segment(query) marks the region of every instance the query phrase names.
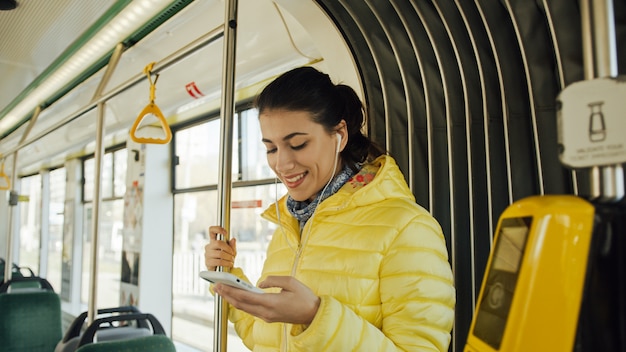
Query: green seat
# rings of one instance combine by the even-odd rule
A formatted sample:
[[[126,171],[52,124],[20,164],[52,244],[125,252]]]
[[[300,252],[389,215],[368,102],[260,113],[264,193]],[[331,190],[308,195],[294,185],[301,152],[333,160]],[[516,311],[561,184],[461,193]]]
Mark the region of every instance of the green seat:
[[[61,341],[57,345],[54,352],[75,352],[79,343],[81,338],[81,334],[86,323],[88,312],[86,311],[75,318],[66,331]],[[123,306],[119,307],[107,308],[97,310],[97,319],[104,317],[124,314],[137,313],[141,313],[137,307],[133,306]],[[136,324],[137,327],[144,328],[148,328],[148,323],[140,320]],[[99,341],[103,336],[98,336]],[[139,337],[138,333],[135,337]]]
[[[62,339],[62,329],[61,306],[59,296],[53,291],[42,290],[11,293],[0,293],[0,352],[19,351],[40,352],[48,352],[53,351],[56,345]]]
[[[5,293],[10,293],[30,291],[49,291],[54,292],[54,290],[50,283],[44,278],[36,276],[33,275],[29,276],[19,276],[13,275],[12,279],[7,282],[0,283],[0,294]]]
[[[167,336],[162,326],[156,317],[149,313],[129,313],[127,314],[115,315],[96,319],[90,324],[80,338],[76,352],[100,352],[105,351],[152,352],[166,352],[175,351],[175,347],[172,341]],[[126,325],[115,325],[126,321]],[[97,335],[97,342],[95,342]]]
[[[12,264],[12,273],[11,277],[14,278],[19,277],[23,277],[23,275],[20,270],[20,269],[16,264]],[[2,258],[0,258],[0,283],[4,281],[5,267],[5,260]]]
[[[145,336],[131,339],[92,343],[87,344],[80,347],[75,352],[175,352],[176,350],[174,345],[170,338],[165,335],[156,334],[156,335]]]

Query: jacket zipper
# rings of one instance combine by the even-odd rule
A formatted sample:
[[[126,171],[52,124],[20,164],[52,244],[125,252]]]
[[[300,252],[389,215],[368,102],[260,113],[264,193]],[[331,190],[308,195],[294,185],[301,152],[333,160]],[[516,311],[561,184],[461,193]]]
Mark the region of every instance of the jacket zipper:
[[[299,243],[296,250],[291,272],[291,276],[294,277],[296,273],[298,264],[305,245],[308,241],[308,237],[309,237],[312,230],[314,214],[302,230]],[[283,323],[283,343],[281,347],[281,351],[287,352],[287,339],[288,335],[287,328],[287,323]],[[338,206],[335,210],[340,209]]]
[[[301,237],[301,239],[298,243],[297,249],[295,255],[290,276],[295,277],[299,260],[300,260],[301,254],[303,250],[305,238]],[[287,327],[287,323],[283,323],[283,343],[280,351],[286,352],[288,351],[287,347],[287,340],[288,336]],[[304,233],[304,228],[302,232]],[[310,225],[312,224],[307,224]],[[310,235],[310,230],[309,233]]]

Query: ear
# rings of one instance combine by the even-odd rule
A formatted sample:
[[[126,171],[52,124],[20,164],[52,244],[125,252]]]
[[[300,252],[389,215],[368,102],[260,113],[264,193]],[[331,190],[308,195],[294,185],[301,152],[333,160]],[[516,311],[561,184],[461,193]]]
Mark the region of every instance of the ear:
[[[342,144],[344,147],[348,140],[348,133],[346,121],[342,119],[335,127],[335,132],[337,136],[337,147],[336,152],[338,153],[342,151]]]

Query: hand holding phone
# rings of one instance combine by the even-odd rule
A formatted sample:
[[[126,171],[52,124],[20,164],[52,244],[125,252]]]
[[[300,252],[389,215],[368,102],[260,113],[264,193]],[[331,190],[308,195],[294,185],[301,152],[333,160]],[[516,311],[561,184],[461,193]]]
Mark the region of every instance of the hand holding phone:
[[[245,281],[234,275],[227,272],[209,271],[202,271],[198,274],[205,280],[215,284],[220,283],[241,289],[251,292],[258,293],[265,293],[264,291],[253,285]]]

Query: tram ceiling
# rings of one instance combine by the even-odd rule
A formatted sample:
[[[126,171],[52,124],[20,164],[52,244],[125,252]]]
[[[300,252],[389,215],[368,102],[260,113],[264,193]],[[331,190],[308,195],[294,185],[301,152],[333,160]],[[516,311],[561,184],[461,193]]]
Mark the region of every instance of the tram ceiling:
[[[67,48],[111,7],[117,0],[88,1],[76,0],[46,1],[34,1],[16,0],[17,6],[11,10],[0,10],[0,76],[3,82],[0,86],[0,110],[4,110],[7,106],[57,59],[62,53]]]
[[[320,61],[319,49],[311,40],[305,29],[290,15],[293,8],[287,1],[287,10],[270,1],[240,0],[237,79],[240,86],[249,87],[279,73],[286,68]],[[219,0],[191,1],[159,0],[167,5],[181,3],[185,6],[181,16],[171,16],[142,37],[125,50],[105,93],[126,83],[129,77],[140,75],[145,65],[150,62],[163,60],[167,55],[173,55],[205,37],[223,24],[223,2]],[[187,117],[178,113],[182,104],[196,105],[200,102],[218,96],[221,79],[222,42],[220,37],[185,57],[183,63],[169,66],[157,85],[158,104],[171,121],[178,122]],[[93,72],[60,95],[53,97],[49,106],[45,106],[29,136],[37,136],[38,132],[45,131],[90,102],[104,70],[100,69]],[[48,151],[64,151],[61,146],[49,149],[50,141],[60,141],[67,148],[72,144],[84,144],[93,134],[94,113],[86,110],[85,114],[32,143],[19,148],[28,151],[20,155],[19,164],[29,166],[29,160],[43,159]],[[125,88],[124,96],[114,96],[107,103],[107,133],[120,132],[112,139],[122,139],[123,131],[130,127],[136,115],[147,102],[137,98],[148,97],[148,87],[139,84]],[[38,88],[34,72],[23,90],[13,89],[14,100],[4,99],[0,112],[0,154],[14,151],[20,144],[19,139],[27,128],[28,119],[10,124],[3,120],[7,113],[16,107],[14,103]],[[197,83],[198,93],[193,97],[186,89],[186,84]],[[266,21],[261,32],[257,19],[263,17]],[[358,81],[355,76],[346,80],[352,82]],[[46,75],[47,67],[38,77]],[[246,94],[254,94],[253,87]],[[123,1],[118,0],[113,6],[119,5]],[[316,7],[312,1],[308,6]],[[36,164],[29,169],[37,169]]]
[[[147,21],[159,21],[160,12],[172,12],[166,6],[180,2],[168,0],[141,0],[133,3],[129,0],[108,0],[101,2],[62,0],[58,1],[18,1],[15,9],[11,11],[0,11],[0,74],[6,77],[0,87],[0,154],[7,154],[7,150],[15,151],[18,144],[15,140],[26,138],[27,122],[37,120],[30,132],[51,126],[54,122],[52,115],[59,115],[59,111],[48,108],[83,81],[91,77],[105,65],[116,44],[124,39],[131,40],[145,36],[147,32],[140,31],[150,25]],[[130,19],[136,19],[141,16],[148,19],[134,23]],[[40,120],[36,112],[39,107],[43,112]]]

